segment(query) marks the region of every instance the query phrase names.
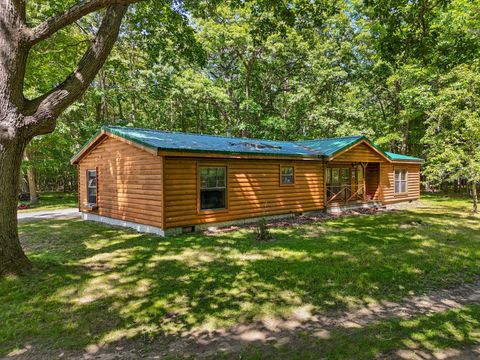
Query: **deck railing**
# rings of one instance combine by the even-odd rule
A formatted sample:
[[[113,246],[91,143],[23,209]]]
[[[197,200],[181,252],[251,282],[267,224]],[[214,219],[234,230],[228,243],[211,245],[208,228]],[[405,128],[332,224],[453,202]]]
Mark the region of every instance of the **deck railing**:
[[[363,193],[363,186],[347,185],[327,185],[327,204],[335,200],[338,201],[342,201],[346,203],[350,201],[359,200],[364,200]]]

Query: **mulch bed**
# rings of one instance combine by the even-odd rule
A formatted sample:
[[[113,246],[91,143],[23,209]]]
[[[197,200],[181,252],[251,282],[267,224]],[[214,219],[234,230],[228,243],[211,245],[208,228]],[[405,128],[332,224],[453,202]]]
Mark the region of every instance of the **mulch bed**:
[[[313,215],[298,215],[281,219],[268,220],[266,225],[270,228],[292,227],[317,222],[325,221],[350,216],[370,215],[374,215],[380,212],[384,212],[389,210],[377,208],[368,208],[362,209],[348,210],[338,214],[320,213]],[[222,227],[217,227],[213,226],[202,233],[206,235],[222,233],[243,229],[253,229],[257,227],[256,222],[250,222],[252,223],[238,225],[234,225]]]

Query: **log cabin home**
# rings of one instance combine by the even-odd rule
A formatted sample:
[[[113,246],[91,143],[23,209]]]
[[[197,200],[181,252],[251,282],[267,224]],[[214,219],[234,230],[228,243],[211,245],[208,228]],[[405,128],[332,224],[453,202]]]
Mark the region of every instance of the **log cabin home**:
[[[363,136],[354,136],[298,141],[277,141],[227,137],[113,126],[103,126],[70,161],[78,166],[79,209],[84,219],[133,228],[139,231],[162,235],[189,232],[212,226],[221,226],[241,222],[254,221],[261,217],[291,216],[320,211],[338,211],[359,207],[379,207],[397,202],[417,200],[420,195],[420,167],[423,159],[384,151]]]

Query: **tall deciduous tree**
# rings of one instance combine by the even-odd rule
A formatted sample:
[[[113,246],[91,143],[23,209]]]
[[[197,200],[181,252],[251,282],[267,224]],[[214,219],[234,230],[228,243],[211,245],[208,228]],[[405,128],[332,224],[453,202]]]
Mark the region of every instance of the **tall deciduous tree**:
[[[425,172],[429,180],[433,182],[440,182],[444,180],[450,180],[467,179],[472,189],[473,205],[473,211],[478,213],[477,185],[480,179],[480,78],[478,65],[460,65],[439,79],[439,90],[435,100],[435,105],[429,113],[427,135],[424,140],[429,158]]]
[[[78,3],[60,14],[53,16],[33,27],[27,23],[25,0],[1,0],[0,6],[0,170],[0,273],[19,272],[31,265],[23,251],[18,238],[16,210],[17,202],[16,193],[18,185],[20,168],[25,147],[34,136],[51,132],[55,129],[57,117],[85,91],[105,61],[111,50],[118,35],[121,22],[129,4],[136,0],[88,0]],[[71,74],[62,82],[45,93],[33,99],[27,99],[24,95],[24,79],[28,55],[34,45],[44,40],[83,17],[101,9],[105,9],[102,22],[95,36],[91,41],[86,51]]]

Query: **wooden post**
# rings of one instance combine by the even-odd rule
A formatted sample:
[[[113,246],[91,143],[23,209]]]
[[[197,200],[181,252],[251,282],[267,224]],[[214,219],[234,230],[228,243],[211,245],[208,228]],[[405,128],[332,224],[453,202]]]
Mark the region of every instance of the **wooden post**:
[[[366,193],[367,190],[366,185],[366,170],[368,163],[364,162],[362,162],[362,166],[363,176],[363,201],[366,202],[367,198],[366,199],[367,194]]]
[[[327,184],[327,164],[325,160],[323,160],[323,165],[324,175],[323,179],[324,189],[324,207],[326,207],[328,202]]]

